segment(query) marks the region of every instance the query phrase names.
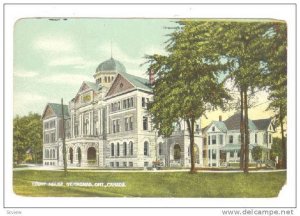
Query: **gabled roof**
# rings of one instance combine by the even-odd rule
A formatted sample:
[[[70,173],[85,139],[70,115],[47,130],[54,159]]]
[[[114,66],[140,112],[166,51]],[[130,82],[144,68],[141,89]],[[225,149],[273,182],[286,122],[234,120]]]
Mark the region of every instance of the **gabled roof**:
[[[236,113],[232,116],[230,117],[226,120],[224,122],[228,130],[239,130],[240,128],[240,113],[238,113],[240,112]],[[248,119],[248,126],[250,130],[255,130],[257,129],[255,124],[254,124],[252,120]]]
[[[48,103],[46,106],[44,111],[42,117],[43,118],[47,109],[47,107],[50,107],[57,117],[62,117],[62,108],[61,104],[53,103]],[[64,105],[63,107],[64,113],[65,118],[69,117],[69,114],[68,105]]]
[[[99,84],[92,82],[88,81],[84,81],[85,85],[86,84],[92,89],[96,91],[98,91],[101,86]]]
[[[107,92],[106,97],[110,97],[113,96],[118,95],[125,92],[130,91],[137,89],[142,90],[149,92],[152,92],[152,89],[150,85],[148,80],[140,77],[125,73],[120,74],[120,72],[116,77],[113,82],[109,88]],[[124,87],[121,87],[121,84],[124,86]],[[120,85],[118,88],[119,83]]]
[[[256,126],[258,130],[267,130],[269,126],[271,123],[271,118],[267,118],[269,119],[263,119],[253,120],[253,122]]]
[[[146,79],[136,76],[126,73],[122,73],[121,75],[125,78],[133,85],[137,88],[140,89],[148,91],[152,91],[152,88],[151,87],[148,79]]]

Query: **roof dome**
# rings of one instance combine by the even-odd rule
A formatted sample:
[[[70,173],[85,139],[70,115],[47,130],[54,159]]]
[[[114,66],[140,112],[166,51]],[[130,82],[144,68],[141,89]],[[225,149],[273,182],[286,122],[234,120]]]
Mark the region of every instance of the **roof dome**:
[[[110,58],[110,59],[103,62],[99,64],[99,65],[96,70],[96,73],[98,73],[110,71],[114,71],[118,73],[126,73],[126,69],[124,65],[120,62],[119,61],[114,59],[115,58]]]

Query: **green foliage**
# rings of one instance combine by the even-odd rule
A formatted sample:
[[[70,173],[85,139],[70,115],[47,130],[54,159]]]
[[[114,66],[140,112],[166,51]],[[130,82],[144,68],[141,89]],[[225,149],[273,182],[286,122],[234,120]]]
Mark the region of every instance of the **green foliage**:
[[[283,155],[281,145],[282,141],[281,138],[275,137],[273,139],[272,148],[271,146],[270,156],[271,160],[275,160],[277,155],[278,157],[278,159],[281,160],[282,158],[282,153]]]
[[[153,173],[141,172],[120,173],[114,172],[95,172],[95,170],[90,172],[78,171],[70,172],[66,178],[62,172],[58,171],[15,171],[13,175],[13,186],[14,192],[18,195],[36,197],[181,197],[185,198],[192,197],[244,197],[276,197],[284,184],[286,180],[286,172],[260,173],[250,173],[247,175],[240,173],[207,173],[201,172],[194,175],[190,175],[186,172],[151,172]],[[32,181],[48,182],[125,182],[126,186],[121,188],[113,187],[69,187],[65,186],[61,187],[49,187],[45,186],[37,187],[32,186]]]
[[[15,163],[25,162],[26,158],[30,162],[38,163],[42,162],[42,122],[40,114],[34,114],[30,113],[26,116],[20,117],[21,116],[16,116],[13,121],[13,159]]]
[[[252,158],[256,161],[261,160],[262,156],[262,148],[260,146],[257,146],[253,147],[253,148],[251,152],[252,156]]]

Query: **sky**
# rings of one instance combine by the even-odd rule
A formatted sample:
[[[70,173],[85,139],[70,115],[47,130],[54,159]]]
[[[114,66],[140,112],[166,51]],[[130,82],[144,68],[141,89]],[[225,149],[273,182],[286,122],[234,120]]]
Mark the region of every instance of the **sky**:
[[[48,102],[59,103],[61,98],[67,103],[75,96],[83,81],[94,81],[93,75],[98,65],[112,56],[124,64],[128,73],[138,76],[147,78],[146,71],[148,65],[140,66],[146,61],[144,57],[147,54],[166,54],[165,49],[165,43],[168,39],[167,34],[171,33],[177,25],[174,20],[166,19],[95,19],[88,18],[84,19],[79,18],[69,19],[51,20],[44,18],[30,18],[28,19],[21,19],[16,22],[14,28],[14,69],[13,73],[14,83],[13,91],[14,95],[14,116],[19,115],[23,116],[31,112],[42,114],[44,108]],[[256,97],[258,106],[249,110],[249,115],[251,119],[267,118],[273,115],[271,111],[266,112],[267,103],[267,94],[264,92],[259,92]],[[202,117],[202,128],[213,120],[217,120],[220,114],[224,120],[235,112],[234,111],[228,112],[217,110],[206,114],[207,118]],[[236,98],[238,95],[232,95]]]

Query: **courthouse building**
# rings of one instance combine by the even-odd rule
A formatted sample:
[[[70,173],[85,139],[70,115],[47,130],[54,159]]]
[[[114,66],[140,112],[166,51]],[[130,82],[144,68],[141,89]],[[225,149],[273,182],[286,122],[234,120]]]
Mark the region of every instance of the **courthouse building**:
[[[152,100],[153,96],[151,85],[152,79],[146,79],[129,74],[123,64],[114,58],[111,58],[99,64],[93,76],[96,82],[91,82],[83,81],[77,93],[69,103],[62,108],[61,104],[48,103],[45,108],[42,115],[43,123],[43,164],[46,166],[63,166],[63,150],[62,143],[63,131],[62,110],[64,113],[64,119],[67,155],[67,162],[69,167],[125,168],[130,167],[140,168],[153,166],[155,162],[159,161],[162,166],[179,167],[190,167],[190,157],[189,140],[187,126],[184,121],[174,122],[174,132],[171,137],[167,138],[157,137],[157,131],[153,130],[151,122],[151,118],[147,111],[147,103]],[[201,124],[200,119],[197,119],[195,127],[195,140],[196,166],[203,166],[202,149]]]

